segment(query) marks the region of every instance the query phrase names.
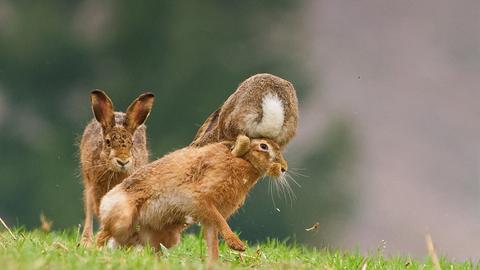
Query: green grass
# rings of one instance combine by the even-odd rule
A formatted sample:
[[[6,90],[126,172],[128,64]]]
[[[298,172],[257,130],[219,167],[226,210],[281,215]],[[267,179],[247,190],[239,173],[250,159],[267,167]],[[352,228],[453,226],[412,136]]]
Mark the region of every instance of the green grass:
[[[70,230],[45,233],[37,230],[31,231],[16,229],[14,233],[16,240],[6,231],[0,231],[0,269],[104,269],[270,269],[361,269],[366,262],[366,269],[435,269],[428,258],[421,261],[398,257],[385,257],[379,252],[366,256],[356,253],[313,249],[297,245],[291,245],[275,240],[271,240],[259,245],[249,245],[248,250],[240,256],[238,252],[233,252],[222,244],[220,249],[221,255],[221,262],[209,268],[205,260],[205,244],[198,235],[186,234],[183,238],[181,244],[171,250],[165,251],[163,255],[155,254],[149,247],[141,250],[133,249],[119,249],[115,250],[77,247],[78,230]],[[480,269],[478,265],[471,262],[452,262],[441,258],[442,269]]]

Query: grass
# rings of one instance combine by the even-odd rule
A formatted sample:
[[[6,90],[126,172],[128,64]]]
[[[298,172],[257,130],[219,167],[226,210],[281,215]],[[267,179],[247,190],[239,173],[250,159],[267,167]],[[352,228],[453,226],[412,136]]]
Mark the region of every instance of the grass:
[[[356,252],[352,253],[310,248],[298,245],[292,245],[276,240],[270,240],[260,245],[250,245],[246,252],[242,254],[229,250],[223,243],[220,248],[221,256],[221,262],[209,267],[205,261],[205,244],[198,235],[186,234],[183,238],[181,244],[171,250],[165,251],[163,255],[156,254],[149,248],[141,249],[119,249],[115,250],[77,247],[78,233],[76,229],[46,233],[40,230],[28,231],[21,229],[14,229],[13,233],[15,240],[10,233],[4,230],[0,231],[0,269],[4,270],[13,269],[26,269],[30,270],[39,269],[426,269],[436,269],[429,258],[422,261],[415,260],[405,257],[385,257],[379,252],[366,256]],[[452,262],[440,257],[440,264],[442,269],[480,269],[478,265],[471,262]]]

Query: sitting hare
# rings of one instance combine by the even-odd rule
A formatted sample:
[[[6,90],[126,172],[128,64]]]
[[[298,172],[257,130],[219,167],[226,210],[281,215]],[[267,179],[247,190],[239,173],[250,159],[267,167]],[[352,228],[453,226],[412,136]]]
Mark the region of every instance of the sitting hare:
[[[210,143],[228,140],[233,141],[239,135],[245,135],[251,138],[269,138],[276,142],[280,147],[284,147],[296,133],[298,118],[298,103],[295,90],[291,83],[279,77],[269,74],[257,74],[244,81],[219,109],[212,113],[198,131],[191,145],[194,146],[202,146]]]
[[[83,134],[80,145],[80,160],[83,177],[84,189],[84,197],[85,219],[81,243],[88,246],[91,242],[93,231],[93,213],[97,215],[101,198],[112,188],[128,176],[137,168],[147,163],[149,154],[147,149],[146,128],[143,124],[147,118],[153,105],[154,95],[150,93],[141,94],[128,108],[126,113],[114,112],[112,101],[103,91],[96,90],[91,92],[92,109],[95,117],[87,126]]]
[[[207,244],[209,257],[212,261],[218,259],[218,233],[220,233],[230,248],[240,251],[245,250],[245,245],[232,231],[226,221],[234,212],[242,206],[247,194],[260,178],[266,175],[280,178],[287,169],[287,164],[278,145],[270,139],[251,139],[240,134],[232,150],[232,143],[214,143],[201,147],[186,147],[171,153],[139,169],[103,197],[100,208],[101,229],[97,236],[97,246],[103,246],[108,239],[113,238],[116,244],[123,246],[142,245],[149,244],[157,250],[161,244],[168,248],[178,243],[180,239],[180,234],[185,227],[193,222],[199,222],[203,227]]]

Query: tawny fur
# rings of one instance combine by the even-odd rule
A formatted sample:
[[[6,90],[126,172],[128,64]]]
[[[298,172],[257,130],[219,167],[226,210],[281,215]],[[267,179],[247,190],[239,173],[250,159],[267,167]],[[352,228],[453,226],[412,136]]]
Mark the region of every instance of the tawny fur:
[[[148,244],[158,250],[160,243],[168,248],[178,243],[182,230],[190,224],[188,219],[201,223],[205,232],[209,257],[215,261],[218,257],[218,233],[220,233],[230,248],[241,251],[245,250],[245,245],[232,231],[226,221],[244,202],[247,194],[261,176],[267,175],[278,177],[287,170],[287,164],[278,145],[270,139],[250,139],[240,135],[232,150],[233,143],[215,143],[202,147],[187,147],[169,154],[139,169],[103,197],[100,208],[101,229],[97,238],[97,245],[103,246],[109,238],[114,238],[119,246],[144,245]],[[237,157],[232,153],[243,153],[242,157]]]
[[[238,135],[242,134],[252,138],[268,138],[274,140],[280,147],[284,147],[292,138],[296,133],[298,118],[298,102],[295,90],[292,84],[288,81],[276,76],[269,74],[257,74],[242,82],[237,89],[218,110],[211,114],[198,131],[191,145],[194,146],[203,146],[210,143],[219,142],[226,140],[234,140]]]
[[[127,113],[115,112],[111,100],[103,91],[96,90],[91,93],[92,108],[95,117],[87,126],[83,134],[80,145],[80,157],[84,188],[84,197],[85,219],[81,242],[85,245],[91,244],[93,233],[93,215],[98,216],[101,198],[111,189],[121,182],[135,170],[148,162],[149,153],[147,147],[146,128],[143,124],[150,112],[153,105],[154,96],[150,93],[141,94],[129,107]]]

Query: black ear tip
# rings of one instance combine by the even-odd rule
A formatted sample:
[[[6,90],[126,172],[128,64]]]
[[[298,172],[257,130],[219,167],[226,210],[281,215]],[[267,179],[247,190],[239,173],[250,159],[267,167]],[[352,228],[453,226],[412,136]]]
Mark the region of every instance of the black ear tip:
[[[93,90],[89,93],[93,96],[106,96],[106,92],[102,90],[99,89],[95,89]]]
[[[139,100],[149,99],[151,98],[155,98],[155,95],[154,94],[150,92],[145,92],[147,93],[144,93],[139,96]]]

